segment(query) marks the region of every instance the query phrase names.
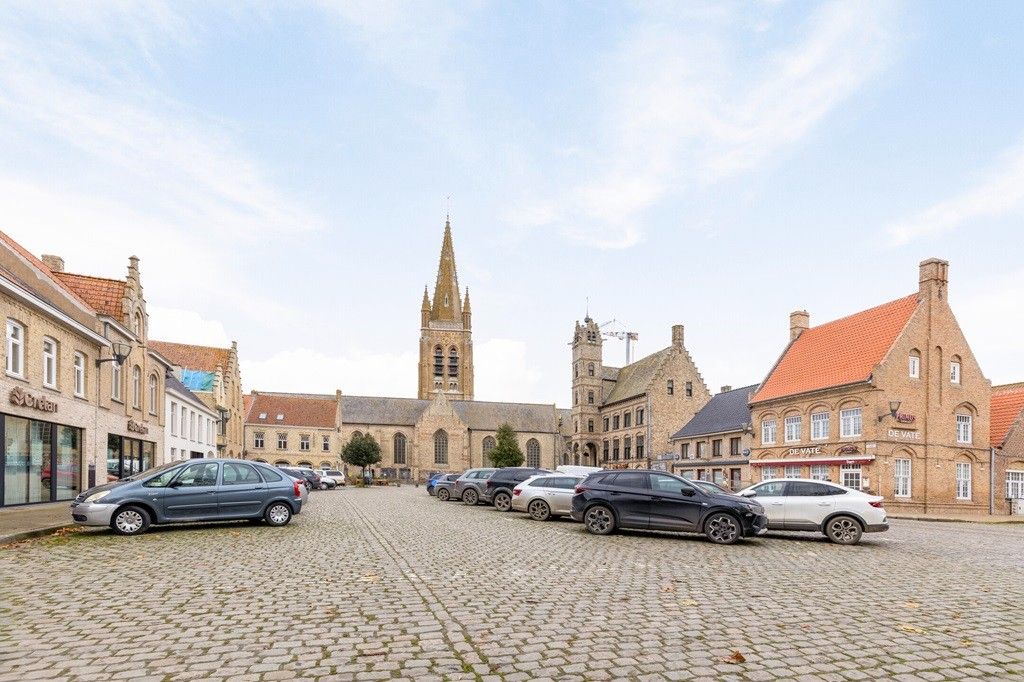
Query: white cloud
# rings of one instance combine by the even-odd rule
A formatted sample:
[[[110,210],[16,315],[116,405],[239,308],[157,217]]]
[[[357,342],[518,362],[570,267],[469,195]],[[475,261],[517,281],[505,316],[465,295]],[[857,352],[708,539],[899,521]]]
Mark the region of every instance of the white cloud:
[[[903,245],[917,239],[941,235],[976,221],[998,217],[1019,209],[1024,203],[1024,141],[1006,150],[992,169],[988,171],[980,181],[964,191],[927,209],[904,221],[888,226],[887,231],[892,245]]]
[[[218,347],[224,348],[230,346],[231,340],[224,326],[220,321],[204,319],[198,312],[150,305],[147,309],[150,319],[149,337],[157,340]]]
[[[625,248],[642,241],[644,212],[673,195],[743,173],[763,164],[802,139],[831,112],[858,91],[887,64],[890,52],[890,12],[880,6],[832,3],[818,8],[798,33],[797,38],[766,54],[751,47],[755,34],[765,31],[765,22],[750,23],[715,6],[677,16],[673,6],[647,11],[629,31],[610,60],[599,63],[597,109],[605,117],[598,121],[589,153],[580,154],[577,171],[568,182],[556,183],[553,190],[529,192],[541,196],[535,207],[528,204],[509,214],[556,226],[569,237],[602,248]]]

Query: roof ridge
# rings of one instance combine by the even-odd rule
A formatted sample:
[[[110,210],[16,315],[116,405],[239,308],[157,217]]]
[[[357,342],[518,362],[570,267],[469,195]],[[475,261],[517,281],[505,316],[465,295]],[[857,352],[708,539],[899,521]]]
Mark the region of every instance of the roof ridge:
[[[66,275],[74,277],[78,277],[96,280],[126,284],[128,280],[124,279],[97,276],[79,273],[75,273],[66,271],[59,271],[52,273],[58,277]]]
[[[902,302],[913,297],[916,298],[920,295],[917,291],[909,295],[902,296],[880,304],[831,320],[809,328],[805,331],[820,329],[836,323],[842,322],[860,315],[874,311],[896,303]]]
[[[1000,393],[1006,393],[1015,392],[1019,390],[1024,390],[1024,382],[1017,382],[1013,383],[998,385],[993,385],[992,388],[993,393],[999,392]]]
[[[184,346],[192,348],[200,348],[214,350],[230,351],[232,347],[211,346],[207,345],[195,344],[162,340],[151,339],[149,343],[167,344],[171,345]],[[119,279],[114,281],[120,281]]]

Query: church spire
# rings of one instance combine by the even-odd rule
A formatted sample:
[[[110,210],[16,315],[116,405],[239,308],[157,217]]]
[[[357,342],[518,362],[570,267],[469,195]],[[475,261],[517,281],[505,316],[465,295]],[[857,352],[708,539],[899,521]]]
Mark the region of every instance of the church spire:
[[[436,283],[430,316],[432,320],[459,321],[461,317],[462,306],[457,276],[454,251],[451,232],[450,219],[446,219],[445,229],[439,263]]]

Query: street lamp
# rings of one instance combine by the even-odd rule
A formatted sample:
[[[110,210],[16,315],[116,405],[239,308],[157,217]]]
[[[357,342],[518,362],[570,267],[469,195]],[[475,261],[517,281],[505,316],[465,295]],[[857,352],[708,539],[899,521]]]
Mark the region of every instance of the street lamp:
[[[893,399],[889,401],[889,410],[890,410],[888,414],[884,414],[878,417],[878,421],[881,422],[888,416],[895,418],[899,409],[901,405],[901,401],[897,399]]]
[[[100,358],[96,359],[96,366],[98,367],[105,362],[116,361],[118,365],[122,365],[131,353],[131,345],[123,342],[113,342],[111,345],[112,357],[108,358]]]

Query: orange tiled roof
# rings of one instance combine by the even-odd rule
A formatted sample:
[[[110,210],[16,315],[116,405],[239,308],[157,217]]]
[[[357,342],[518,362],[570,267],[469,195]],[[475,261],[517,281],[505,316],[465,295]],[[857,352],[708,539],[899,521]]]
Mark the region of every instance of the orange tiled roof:
[[[751,403],[868,380],[873,369],[890,349],[917,306],[919,294],[915,294],[806,330],[793,342],[751,399]]]
[[[254,400],[253,396],[250,394],[243,394],[243,408],[244,418],[247,422],[249,412],[253,404]]]
[[[4,232],[0,231],[0,240],[10,248],[24,258],[54,281],[58,287],[64,291],[70,296],[89,308],[94,310],[94,307],[73,289],[60,279],[56,275],[48,266]]]
[[[1024,383],[993,387],[991,401],[990,434],[991,446],[996,447],[1001,447],[1010,431],[1011,426],[1024,410]]]
[[[226,372],[229,365],[230,349],[169,342],[163,341],[149,340],[149,347],[162,355],[178,366],[188,369],[215,372],[219,364]]]
[[[276,426],[303,426],[325,428],[333,428],[335,424],[337,404],[336,396],[330,395],[296,394],[282,393],[258,393],[251,397],[252,403],[247,414],[246,423],[253,425],[265,425],[269,428]],[[283,415],[281,420],[276,419],[278,415]],[[266,415],[262,420],[260,414]]]
[[[64,272],[52,272],[53,276],[67,287],[72,290],[91,307],[100,314],[109,316],[120,322],[123,320],[123,304],[125,281]]]

